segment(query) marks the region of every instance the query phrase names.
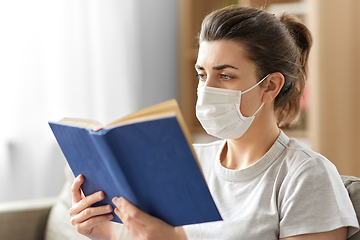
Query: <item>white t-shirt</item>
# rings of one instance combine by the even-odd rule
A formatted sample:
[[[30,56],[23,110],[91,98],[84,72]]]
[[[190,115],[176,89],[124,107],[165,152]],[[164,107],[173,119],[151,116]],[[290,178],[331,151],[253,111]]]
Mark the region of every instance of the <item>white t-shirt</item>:
[[[220,153],[227,141],[223,140],[207,144],[195,144],[194,146],[211,193],[224,221],[185,226],[185,230],[189,239],[222,239],[271,240],[303,234],[330,231],[342,227],[348,226],[348,237],[355,233],[358,227],[356,215],[346,189],[334,165],[324,157],[304,147],[296,139],[290,139],[281,131],[277,140],[271,148],[261,159],[251,166],[240,170],[231,170],[222,166],[220,162]]]

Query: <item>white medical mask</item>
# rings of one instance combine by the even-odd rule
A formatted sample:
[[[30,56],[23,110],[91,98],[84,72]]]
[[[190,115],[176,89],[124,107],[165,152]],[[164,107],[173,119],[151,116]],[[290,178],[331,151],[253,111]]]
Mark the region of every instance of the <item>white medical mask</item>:
[[[251,117],[247,117],[243,116],[240,110],[241,95],[251,90],[257,86],[269,76],[269,73],[255,85],[243,92],[236,90],[227,89],[210,87],[206,86],[202,87],[198,87],[197,94],[198,94],[198,98],[196,106],[196,116],[207,133],[213,136],[224,139],[238,139],[247,131],[254,119],[256,114],[264,104],[264,102]]]

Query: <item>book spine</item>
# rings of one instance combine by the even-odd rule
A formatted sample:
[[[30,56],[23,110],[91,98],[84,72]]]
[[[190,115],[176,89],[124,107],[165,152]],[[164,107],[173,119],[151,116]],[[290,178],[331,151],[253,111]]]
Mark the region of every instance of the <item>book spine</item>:
[[[114,182],[108,184],[113,185],[117,188],[113,191],[115,196],[108,196],[112,198],[114,197],[123,197],[139,208],[139,202],[129,184],[126,178],[126,176],[123,172],[115,157],[112,150],[107,142],[106,133],[100,132],[91,132],[90,136],[94,143],[98,151],[101,156],[105,166],[106,166],[110,175]]]

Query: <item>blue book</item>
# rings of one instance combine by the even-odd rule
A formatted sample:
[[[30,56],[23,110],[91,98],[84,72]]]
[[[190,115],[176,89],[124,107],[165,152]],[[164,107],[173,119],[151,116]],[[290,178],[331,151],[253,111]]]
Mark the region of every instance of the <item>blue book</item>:
[[[94,121],[66,118],[58,122],[48,122],[59,145],[75,176],[81,174],[86,178],[81,188],[85,196],[102,190],[105,194],[105,199],[94,206],[112,204],[112,197],[124,197],[141,210],[174,226],[178,226],[222,220],[218,210],[209,191],[191,143],[191,137],[175,100],[171,100],[137,112],[114,122],[105,127]],[[113,221],[121,223],[120,219],[114,214]]]

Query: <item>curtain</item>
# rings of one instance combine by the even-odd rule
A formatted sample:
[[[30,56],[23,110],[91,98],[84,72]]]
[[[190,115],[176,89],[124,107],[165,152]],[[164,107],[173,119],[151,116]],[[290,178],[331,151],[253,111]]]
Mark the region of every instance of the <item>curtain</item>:
[[[0,76],[1,82],[0,107],[1,111],[0,124],[1,128],[0,143],[0,201],[40,197],[57,194],[62,185],[64,160],[47,123],[49,120],[56,121],[66,116],[70,117],[89,118],[108,123],[139,108],[141,71],[140,50],[140,33],[137,1],[125,0],[112,1],[108,0],[13,0],[0,2]]]

